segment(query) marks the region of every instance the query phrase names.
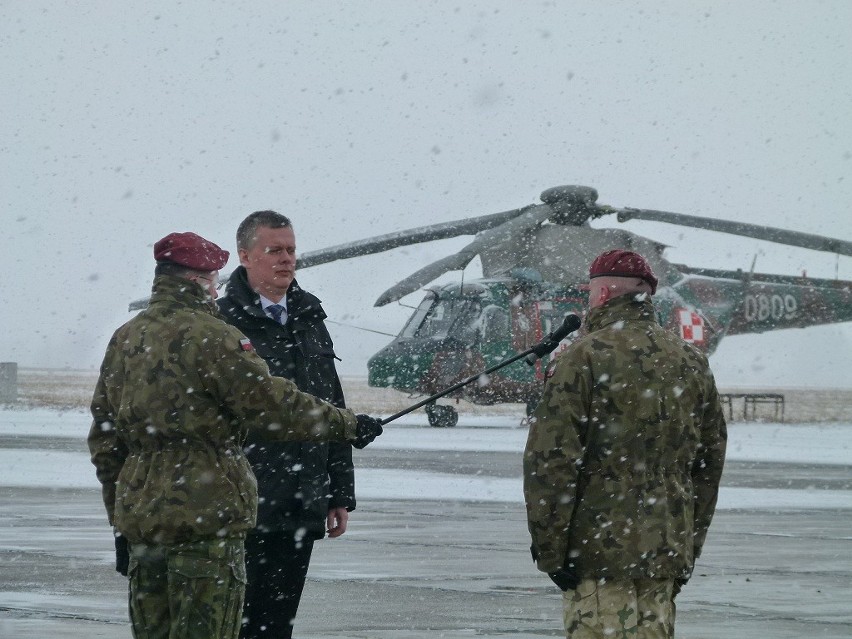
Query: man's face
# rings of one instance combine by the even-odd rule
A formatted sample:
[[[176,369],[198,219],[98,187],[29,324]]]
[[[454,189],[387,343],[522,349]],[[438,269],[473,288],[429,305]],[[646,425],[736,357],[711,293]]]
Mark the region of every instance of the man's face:
[[[249,284],[255,291],[276,302],[285,295],[295,276],[296,250],[295,236],[292,227],[277,228],[259,227],[253,241],[249,249],[238,249],[241,265],[245,267]]]

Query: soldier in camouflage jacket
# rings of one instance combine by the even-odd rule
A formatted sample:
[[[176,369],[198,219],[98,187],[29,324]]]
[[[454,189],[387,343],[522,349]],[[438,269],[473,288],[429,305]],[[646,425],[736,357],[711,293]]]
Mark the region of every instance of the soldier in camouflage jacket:
[[[241,447],[249,430],[256,431],[273,440],[353,441],[358,445],[367,445],[359,437],[366,419],[300,392],[292,382],[272,375],[241,333],[220,319],[211,298],[216,296],[214,282],[229,254],[201,237],[190,233],[169,235],[154,246],[158,267],[149,307],[116,331],[109,343],[91,405],[94,420],[87,440],[110,522],[130,545],[130,605],[135,637],[237,637],[245,578],[243,538],[255,524],[257,508],[257,484]]]
[[[246,532],[256,524],[256,481],[241,447],[249,428],[279,440],[343,441],[354,436],[356,416],[298,391],[294,383],[269,375],[267,364],[252,351],[242,350],[243,334],[221,321],[199,285],[171,276],[157,276],[148,308],[115,332],[108,346],[92,403],[93,423],[88,442],[104,491],[104,502],[111,522],[132,542],[168,544]]]
[[[524,456],[524,487],[534,560],[565,592],[565,626],[569,637],[601,637],[613,632],[639,632],[642,637],[672,637],[674,618],[673,596],[689,576],[702,547],[714,511],[725,453],[726,427],[713,377],[704,354],[658,324],[650,296],[656,289],[656,279],[644,259],[632,252],[607,252],[593,263],[587,333],[559,356],[534,415]],[[614,596],[612,610],[621,611],[613,620],[588,605]],[[656,623],[660,630],[641,633]]]

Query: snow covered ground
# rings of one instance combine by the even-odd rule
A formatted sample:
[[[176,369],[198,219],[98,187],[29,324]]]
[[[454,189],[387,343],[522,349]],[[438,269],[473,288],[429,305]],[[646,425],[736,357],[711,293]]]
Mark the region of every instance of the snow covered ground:
[[[729,427],[728,460],[826,465],[852,465],[852,424],[809,424],[735,423]],[[523,450],[526,434],[513,416],[461,416],[459,426],[453,429],[428,429],[423,415],[414,414],[399,419],[386,427],[385,433],[370,446],[373,450],[518,452]],[[357,472],[360,497],[367,499],[428,499],[507,502],[522,501],[519,466],[517,478],[506,478],[406,470],[360,468]],[[85,448],[78,452],[43,449],[0,449],[0,486],[30,486],[46,488],[99,488]],[[719,509],[766,508],[852,508],[852,493],[845,491],[773,488],[769,489],[722,487]],[[90,417],[83,412],[28,411],[0,410],[0,436],[80,439],[84,440],[90,424]]]
[[[384,434],[364,451],[356,451],[358,507],[343,538],[318,544],[300,612],[300,636],[316,639],[388,639],[494,637],[505,639],[560,636],[559,593],[530,563],[521,485],[521,455],[526,435],[517,414],[462,414],[456,429],[429,429],[424,414],[416,412],[386,426]],[[852,423],[809,424],[735,423],[729,425],[728,459],[716,517],[693,580],[678,600],[679,636],[685,639],[716,639],[751,636],[791,639],[808,636],[838,639],[852,636],[852,535],[848,526],[852,506]],[[14,410],[0,410],[0,637],[22,639],[45,637],[124,639],[130,636],[126,612],[126,582],[113,571],[110,533],[85,443],[90,418],[84,411]]]

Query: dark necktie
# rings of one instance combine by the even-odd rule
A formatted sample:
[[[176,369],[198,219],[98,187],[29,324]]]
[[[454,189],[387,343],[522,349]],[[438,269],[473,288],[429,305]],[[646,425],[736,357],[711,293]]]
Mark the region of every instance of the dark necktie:
[[[266,311],[270,313],[275,321],[282,324],[282,315],[284,315],[284,320],[286,321],[285,309],[282,305],[276,304],[272,304],[266,308]]]

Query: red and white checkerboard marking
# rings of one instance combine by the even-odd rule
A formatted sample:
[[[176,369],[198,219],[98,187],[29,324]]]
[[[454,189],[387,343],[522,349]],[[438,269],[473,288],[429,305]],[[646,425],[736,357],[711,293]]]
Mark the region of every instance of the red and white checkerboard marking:
[[[687,342],[697,344],[703,343],[705,339],[704,334],[704,321],[698,313],[685,309],[678,309],[678,313],[681,337]]]

